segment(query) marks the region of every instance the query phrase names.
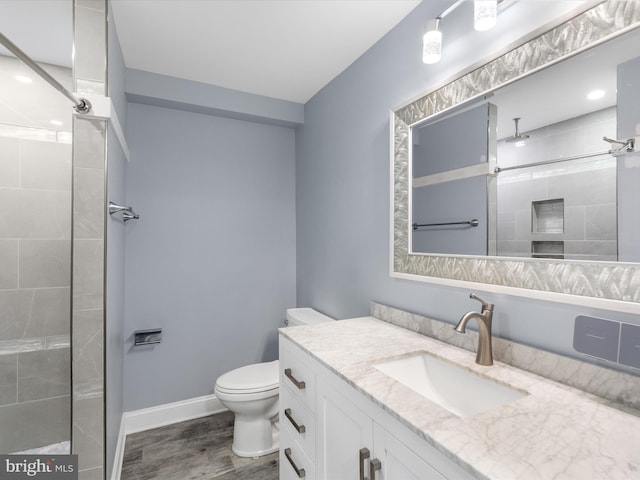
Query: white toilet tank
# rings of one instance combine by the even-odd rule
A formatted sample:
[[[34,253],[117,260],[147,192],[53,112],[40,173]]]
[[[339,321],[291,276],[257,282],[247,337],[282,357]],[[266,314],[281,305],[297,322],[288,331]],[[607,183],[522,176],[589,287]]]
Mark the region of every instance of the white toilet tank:
[[[292,308],[286,310],[287,326],[292,326],[307,325],[332,321],[336,320],[319,312],[311,308]]]

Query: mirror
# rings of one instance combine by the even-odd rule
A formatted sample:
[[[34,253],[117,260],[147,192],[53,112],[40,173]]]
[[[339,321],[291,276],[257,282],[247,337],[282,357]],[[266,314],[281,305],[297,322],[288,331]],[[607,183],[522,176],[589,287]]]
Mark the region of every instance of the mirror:
[[[639,135],[640,113],[635,94],[640,83],[640,30],[634,31],[640,19],[638,4],[608,1],[601,4],[394,112],[393,254],[392,276],[458,280],[628,302],[640,302],[639,267],[630,263],[640,261],[637,206],[640,183],[640,157],[627,142]],[[599,88],[606,94],[592,101],[585,100],[587,92]],[[571,32],[589,32],[578,38]]]
[[[629,66],[639,62],[640,32],[636,30],[492,92],[472,106],[439,119],[428,119],[411,127],[412,209],[413,228],[411,247],[413,252],[613,261],[637,261],[637,252],[622,250],[618,256],[618,229],[625,230],[633,218],[617,218],[616,201],[632,202],[631,193],[625,190],[625,183],[618,192],[616,182],[619,157],[621,174],[626,168],[620,154],[627,153],[626,138],[620,143],[610,143],[616,137],[618,123],[623,131],[631,130],[625,118],[617,119],[616,101],[624,105],[618,112],[624,117],[625,105],[634,103],[635,93],[617,86],[629,83]]]

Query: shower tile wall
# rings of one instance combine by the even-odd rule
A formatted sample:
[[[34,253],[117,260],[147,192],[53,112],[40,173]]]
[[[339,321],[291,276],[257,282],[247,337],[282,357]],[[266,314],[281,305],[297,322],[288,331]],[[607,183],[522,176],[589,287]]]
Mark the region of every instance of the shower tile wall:
[[[595,159],[515,170],[501,173],[498,177],[498,255],[527,257],[532,255],[532,242],[564,242],[564,258],[575,259],[617,261],[616,202],[616,161],[611,157],[599,157]],[[503,141],[498,143],[498,164],[503,167],[609,150],[609,145],[601,140],[603,136],[616,137],[616,108],[612,107],[603,110],[528,132],[530,138],[522,148]],[[560,233],[532,233],[532,202],[564,199],[564,231]]]
[[[66,441],[70,438],[70,401],[69,396],[70,360],[69,355],[70,277],[71,189],[71,144],[0,136],[0,432],[13,432],[0,435],[0,452],[9,453]]]

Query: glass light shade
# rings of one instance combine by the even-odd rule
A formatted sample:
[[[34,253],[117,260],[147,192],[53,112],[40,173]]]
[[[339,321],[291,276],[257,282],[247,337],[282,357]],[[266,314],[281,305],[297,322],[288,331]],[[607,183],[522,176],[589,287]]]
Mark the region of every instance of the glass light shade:
[[[490,1],[474,1],[474,28],[478,31],[486,31],[496,25],[497,19],[497,0]]]
[[[425,64],[433,64],[439,62],[441,58],[442,44],[442,32],[438,30],[428,30],[423,37],[423,55],[422,59]]]

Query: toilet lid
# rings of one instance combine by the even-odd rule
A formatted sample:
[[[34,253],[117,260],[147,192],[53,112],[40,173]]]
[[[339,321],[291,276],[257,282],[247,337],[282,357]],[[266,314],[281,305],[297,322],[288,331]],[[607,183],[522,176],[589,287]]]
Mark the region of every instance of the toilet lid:
[[[276,360],[271,362],[254,364],[246,366],[233,370],[222,375],[217,379],[216,386],[220,389],[227,391],[232,391],[242,393],[252,393],[265,391],[277,388],[279,387],[279,362]]]

